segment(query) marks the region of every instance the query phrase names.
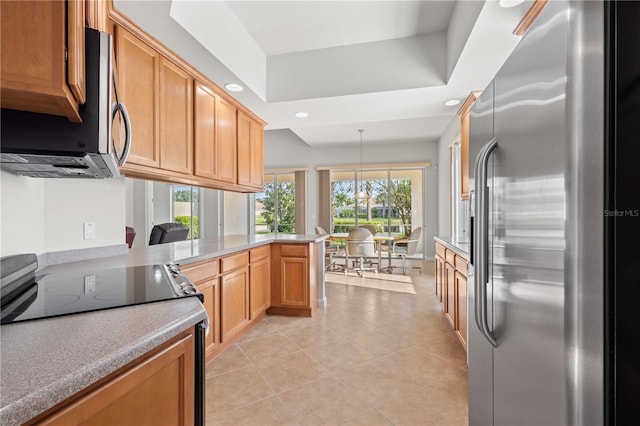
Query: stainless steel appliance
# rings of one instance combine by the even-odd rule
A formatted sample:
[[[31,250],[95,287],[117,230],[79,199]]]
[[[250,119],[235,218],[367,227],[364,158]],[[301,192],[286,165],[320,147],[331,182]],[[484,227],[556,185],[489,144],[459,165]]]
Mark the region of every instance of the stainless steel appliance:
[[[639,382],[623,377],[638,371],[629,360],[638,358],[638,332],[628,333],[631,311],[623,298],[639,294],[622,277],[630,277],[631,264],[620,262],[625,247],[632,253],[629,232],[639,236],[638,199],[629,189],[638,157],[637,124],[640,119],[640,32],[637,25],[640,8],[637,2],[566,1],[549,1],[500,71],[473,106],[470,115],[470,158],[475,160],[471,215],[472,243],[468,298],[469,423],[473,425],[573,425],[614,424],[632,411],[626,402]]]
[[[165,264],[105,269],[91,269],[66,271],[37,275],[37,257],[32,254],[3,257],[0,261],[1,284],[0,289],[1,305],[0,316],[2,325],[93,311],[169,300],[184,297],[197,297],[203,302],[203,296],[175,264]],[[195,414],[194,425],[204,425],[204,342],[208,321],[196,325],[195,342]]]
[[[0,167],[13,173],[33,177],[54,178],[106,178],[119,176],[118,168],[126,162],[131,142],[131,126],[125,106],[116,99],[112,105],[112,83],[114,79],[112,69],[112,48],[111,35],[86,27],[85,34],[86,90],[86,102],[79,108],[82,123],[72,123],[64,117],[6,109],[2,109],[0,116]],[[122,151],[118,152],[111,136],[112,124],[116,118],[124,124],[125,135]]]

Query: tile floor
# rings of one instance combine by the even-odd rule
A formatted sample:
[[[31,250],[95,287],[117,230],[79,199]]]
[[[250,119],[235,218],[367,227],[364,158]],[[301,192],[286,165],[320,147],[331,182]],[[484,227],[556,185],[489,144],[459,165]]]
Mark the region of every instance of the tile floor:
[[[415,269],[404,277],[398,270],[393,274],[367,274],[367,278],[346,277],[341,273],[327,275],[326,292],[329,307],[317,311],[312,318],[268,316],[207,366],[207,425],[467,425],[467,373],[465,352],[443,316],[434,295],[433,262],[425,262],[422,273]]]

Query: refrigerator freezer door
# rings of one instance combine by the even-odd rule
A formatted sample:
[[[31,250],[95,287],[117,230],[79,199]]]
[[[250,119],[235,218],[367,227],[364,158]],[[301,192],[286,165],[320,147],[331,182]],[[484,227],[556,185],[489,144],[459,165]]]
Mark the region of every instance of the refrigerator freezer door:
[[[493,425],[493,348],[475,324],[475,312],[476,296],[474,288],[475,284],[475,254],[472,249],[471,267],[469,268],[468,275],[467,301],[468,305],[468,352],[469,376],[468,380],[469,392],[469,417],[471,425]],[[486,143],[492,139],[494,135],[493,123],[494,101],[494,94],[493,83],[491,83],[476,101],[470,113],[470,161],[474,161]],[[473,227],[471,246],[475,245],[474,235],[476,227],[475,221],[478,213],[474,210],[471,218],[474,222]],[[475,170],[470,176],[469,188],[475,188]],[[493,316],[489,310],[486,315],[489,319]],[[472,198],[474,203],[476,195],[474,190]],[[488,301],[492,300],[488,291],[487,297]],[[488,302],[487,307],[491,309],[492,304]],[[492,288],[488,286],[488,290]]]
[[[494,174],[491,192],[493,206],[491,211],[493,268],[491,272],[494,292],[493,327],[498,343],[494,353],[494,425],[554,425],[567,424],[567,375],[564,315],[565,297],[565,227],[567,203],[565,188],[568,179],[569,127],[566,108],[569,8],[566,2],[549,2],[538,19],[543,24],[532,27],[495,78],[495,135],[501,143],[494,155]]]

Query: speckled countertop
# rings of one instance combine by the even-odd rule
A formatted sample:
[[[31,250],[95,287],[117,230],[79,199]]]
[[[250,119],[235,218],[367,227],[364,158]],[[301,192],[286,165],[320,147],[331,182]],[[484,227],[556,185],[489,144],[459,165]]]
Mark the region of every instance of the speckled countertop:
[[[42,273],[53,272],[61,269],[76,268],[82,269],[89,268],[108,268],[172,263],[187,264],[222,256],[273,242],[287,242],[306,243],[319,242],[325,239],[330,235],[300,234],[266,234],[257,236],[235,235],[218,238],[202,239],[170,243],[130,249],[127,254],[49,266],[38,271]]]
[[[0,326],[0,425],[18,425],[32,418],[135,359],[204,319],[207,313],[197,298],[190,297],[167,301],[5,325]],[[188,264],[275,242],[315,243],[325,239],[329,236],[309,235],[270,234],[255,236],[238,235],[215,239],[203,239],[158,245],[129,250],[128,254],[48,266],[38,271],[39,274],[71,269],[85,270],[168,263]]]
[[[469,254],[469,243],[453,242],[452,237],[434,237],[434,240],[443,244],[445,247],[450,249],[467,258]]]
[[[39,320],[29,321],[1,326],[0,403],[0,424],[8,426],[21,424],[55,405],[201,321],[206,317],[206,312],[197,298],[189,297],[174,300]]]

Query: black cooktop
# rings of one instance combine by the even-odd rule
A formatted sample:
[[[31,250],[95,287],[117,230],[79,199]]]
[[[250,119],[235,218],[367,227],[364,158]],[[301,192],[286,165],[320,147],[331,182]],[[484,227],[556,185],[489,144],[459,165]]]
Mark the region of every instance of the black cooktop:
[[[60,272],[39,276],[33,274],[22,282],[19,289],[2,299],[1,324],[58,316],[153,302],[195,295],[200,295],[185,277],[180,274],[175,265],[150,265],[120,268],[93,270],[81,272]]]

